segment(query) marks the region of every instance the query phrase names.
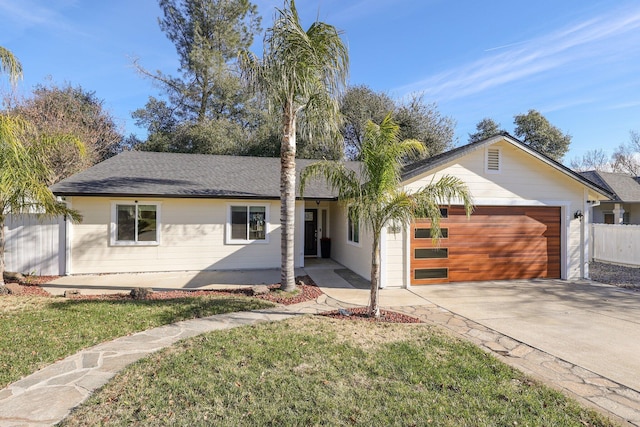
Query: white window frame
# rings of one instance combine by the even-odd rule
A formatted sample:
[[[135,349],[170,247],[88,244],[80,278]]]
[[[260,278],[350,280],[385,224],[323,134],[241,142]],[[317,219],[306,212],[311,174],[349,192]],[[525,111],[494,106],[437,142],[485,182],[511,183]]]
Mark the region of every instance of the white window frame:
[[[111,212],[110,235],[110,242],[111,246],[158,246],[161,242],[161,202],[157,201],[139,200],[132,201],[130,200],[115,200],[111,202]],[[136,231],[138,226],[137,219],[137,206],[142,205],[152,205],[156,207],[156,241],[121,241],[117,240],[117,205],[136,206]],[[137,231],[135,234],[137,239]]]
[[[268,244],[271,229],[270,224],[270,203],[249,203],[241,201],[236,202],[230,202],[226,204],[226,208],[227,216],[225,228],[225,244],[231,245],[235,244],[237,245],[248,244]],[[231,208],[240,206],[246,207],[248,211],[252,207],[261,207],[265,209],[265,239],[232,239],[231,220]],[[247,227],[249,226],[247,222]]]
[[[353,241],[353,236],[355,236],[355,226],[356,224],[352,224],[352,222],[349,213],[350,208],[347,206],[346,225],[346,238],[347,244],[359,247],[361,247],[362,234],[361,233],[362,229],[361,222],[358,218],[357,225],[358,230],[357,231],[358,241]],[[352,238],[348,237],[351,233]]]
[[[498,147],[487,147],[485,150],[485,173],[490,174],[498,174],[502,172],[502,160],[503,162],[502,153],[502,148]],[[492,149],[493,150],[497,151],[498,155],[498,168],[497,170],[489,169],[489,153]]]

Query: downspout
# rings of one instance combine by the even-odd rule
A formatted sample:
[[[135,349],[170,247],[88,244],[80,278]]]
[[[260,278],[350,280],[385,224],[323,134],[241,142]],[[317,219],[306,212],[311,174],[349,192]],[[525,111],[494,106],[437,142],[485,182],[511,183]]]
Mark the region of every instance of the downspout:
[[[64,270],[61,274],[65,276],[71,275],[71,246],[70,242],[71,228],[71,222],[66,214],[64,217],[64,233],[65,259]],[[66,200],[66,198],[62,197],[58,197],[58,201],[64,203],[68,209],[71,209],[71,202]]]

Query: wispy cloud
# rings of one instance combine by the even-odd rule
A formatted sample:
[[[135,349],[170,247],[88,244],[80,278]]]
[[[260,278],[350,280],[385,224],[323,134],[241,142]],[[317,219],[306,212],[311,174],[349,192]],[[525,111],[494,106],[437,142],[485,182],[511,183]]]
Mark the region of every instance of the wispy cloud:
[[[619,52],[624,50],[626,46],[636,48],[640,43],[640,8],[617,10],[607,15],[600,16],[567,26],[549,34],[525,41],[488,49],[490,55],[478,60],[426,77],[419,81],[394,89],[395,93],[404,94],[418,91],[440,100],[449,100],[464,97],[564,67],[588,61],[601,64],[605,61],[620,58]]]
[[[72,1],[42,2],[29,0],[25,0],[18,2],[11,0],[0,0],[0,13],[6,21],[10,22],[16,27],[25,30],[34,27],[43,27],[53,29],[60,31],[77,32],[60,11],[67,8],[76,2]]]

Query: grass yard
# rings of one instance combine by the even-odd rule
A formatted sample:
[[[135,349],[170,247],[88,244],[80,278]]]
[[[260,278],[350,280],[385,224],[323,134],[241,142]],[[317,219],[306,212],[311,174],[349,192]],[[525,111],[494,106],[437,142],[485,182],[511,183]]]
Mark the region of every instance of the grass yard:
[[[158,326],[186,319],[224,313],[256,309],[273,306],[270,302],[244,297],[199,297],[164,300],[80,300],[27,296],[3,296],[0,301],[0,388],[62,358],[74,354],[80,350],[111,339]]]
[[[559,393],[533,381],[472,345],[454,338],[424,324],[385,324],[339,320],[322,317],[304,316],[284,321],[209,333],[179,343],[130,366],[63,421],[64,426],[108,425],[137,426],[172,425],[182,426],[299,425],[346,425],[379,426],[385,425],[486,426],[612,426],[610,422]]]

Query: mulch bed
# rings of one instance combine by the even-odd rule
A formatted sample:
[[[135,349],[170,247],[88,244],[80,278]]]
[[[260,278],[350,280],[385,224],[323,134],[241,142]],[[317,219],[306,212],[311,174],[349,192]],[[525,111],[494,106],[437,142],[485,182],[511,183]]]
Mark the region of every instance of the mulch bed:
[[[343,320],[355,320],[384,323],[423,323],[422,321],[414,317],[404,314],[392,311],[384,310],[380,310],[380,318],[369,317],[368,312],[368,308],[364,307],[359,307],[357,308],[343,309],[322,313],[322,316]]]

